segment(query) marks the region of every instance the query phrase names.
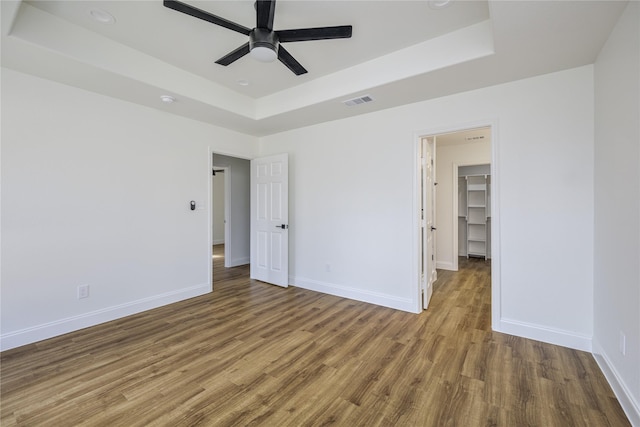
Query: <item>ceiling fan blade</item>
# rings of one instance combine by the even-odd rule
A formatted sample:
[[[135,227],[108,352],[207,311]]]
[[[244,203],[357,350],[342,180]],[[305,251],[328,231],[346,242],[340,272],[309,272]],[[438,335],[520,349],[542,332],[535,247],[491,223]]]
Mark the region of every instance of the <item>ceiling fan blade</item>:
[[[257,14],[257,28],[265,28],[269,30],[269,31],[273,30],[274,15],[275,9],[276,0],[257,0],[256,4]]]
[[[347,26],[324,27],[316,28],[296,29],[275,31],[278,36],[280,43],[303,41],[320,40],[344,38],[350,38],[352,34],[352,26]]]
[[[248,36],[252,29],[250,29],[238,24],[189,5],[175,0],[164,0],[163,4],[166,7],[206,21],[226,28],[240,33]]]
[[[278,51],[278,59],[294,73],[297,75],[305,74],[307,71],[283,46],[279,46]]]
[[[246,43],[223,57],[217,60],[216,63],[221,65],[226,66],[246,55],[250,52],[249,43]]]

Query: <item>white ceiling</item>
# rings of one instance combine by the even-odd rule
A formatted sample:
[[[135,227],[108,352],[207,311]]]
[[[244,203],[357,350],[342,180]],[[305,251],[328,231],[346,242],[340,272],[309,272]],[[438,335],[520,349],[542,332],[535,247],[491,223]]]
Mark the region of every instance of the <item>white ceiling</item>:
[[[285,48],[310,72],[297,77],[279,62],[261,63],[247,56],[225,68],[213,62],[247,41],[246,36],[164,7],[161,0],[129,1],[2,1],[2,66],[253,135],[260,136],[468,90],[593,63],[627,1],[454,1],[445,9],[435,9],[429,0],[355,1],[279,0],[276,7],[274,29],[284,29],[342,25],[353,25],[353,37],[349,39],[288,43]],[[250,28],[255,27],[254,1],[201,1],[182,1]],[[89,15],[92,9],[106,10],[116,18],[113,25],[98,22]],[[345,107],[342,101],[366,93],[376,100],[366,105]],[[159,101],[162,94],[172,95],[178,101],[168,106]],[[238,85],[239,80],[249,81],[247,86]]]

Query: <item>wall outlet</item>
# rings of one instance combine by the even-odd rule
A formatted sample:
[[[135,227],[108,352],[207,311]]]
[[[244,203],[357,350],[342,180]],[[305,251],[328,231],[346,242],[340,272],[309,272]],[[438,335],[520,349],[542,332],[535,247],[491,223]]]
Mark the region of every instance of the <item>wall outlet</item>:
[[[84,284],[77,287],[77,298],[80,299],[88,298],[89,296],[89,286],[88,284]]]
[[[624,357],[626,354],[626,336],[621,330],[620,332],[619,343],[619,348],[620,352]]]

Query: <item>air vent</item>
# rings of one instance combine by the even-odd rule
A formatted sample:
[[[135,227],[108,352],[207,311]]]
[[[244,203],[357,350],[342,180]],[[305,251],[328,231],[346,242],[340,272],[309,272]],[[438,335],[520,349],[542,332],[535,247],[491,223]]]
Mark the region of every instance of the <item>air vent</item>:
[[[369,95],[366,95],[362,96],[347,100],[343,101],[343,103],[347,106],[353,106],[360,105],[366,103],[372,102],[374,99]]]

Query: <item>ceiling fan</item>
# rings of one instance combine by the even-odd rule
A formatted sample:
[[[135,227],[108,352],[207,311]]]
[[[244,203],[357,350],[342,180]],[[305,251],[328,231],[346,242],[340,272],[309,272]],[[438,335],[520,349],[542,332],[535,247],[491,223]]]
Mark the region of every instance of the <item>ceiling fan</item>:
[[[164,0],[163,5],[169,8],[249,36],[248,42],[216,61],[220,65],[226,66],[248,54],[263,62],[271,62],[277,58],[281,62],[297,75],[304,74],[308,72],[280,43],[345,38],[350,38],[352,34],[352,26],[340,26],[283,30],[273,31],[273,25],[276,0],[257,0],[255,4],[257,17],[255,28],[251,29],[212,14],[179,1],[171,0]]]

